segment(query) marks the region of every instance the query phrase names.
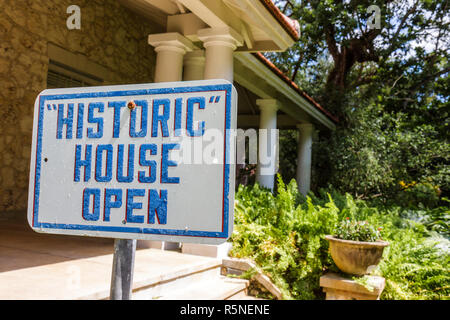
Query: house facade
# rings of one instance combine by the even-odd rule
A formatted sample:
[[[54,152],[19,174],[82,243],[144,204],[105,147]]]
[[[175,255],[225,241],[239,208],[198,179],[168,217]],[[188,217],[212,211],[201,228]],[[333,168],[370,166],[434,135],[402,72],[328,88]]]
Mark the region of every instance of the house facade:
[[[299,129],[297,175],[300,191],[306,194],[310,185],[312,136],[315,130],[334,130],[336,119],[318,104],[263,56],[260,52],[285,51],[299,38],[298,24],[283,15],[271,0],[41,0],[2,0],[0,7],[0,212],[24,213],[27,205],[29,169],[34,102],[39,92],[47,88],[90,86],[212,79],[226,79],[234,84],[238,93],[238,127],[245,129]],[[257,182],[269,188],[273,188],[275,171],[267,175],[258,164]],[[266,135],[259,137],[259,152],[267,152]]]

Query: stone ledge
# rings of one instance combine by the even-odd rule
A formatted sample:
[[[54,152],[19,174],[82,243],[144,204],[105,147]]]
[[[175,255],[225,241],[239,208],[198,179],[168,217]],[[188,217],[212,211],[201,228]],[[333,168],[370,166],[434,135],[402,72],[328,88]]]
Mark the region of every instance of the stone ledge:
[[[378,276],[368,276],[368,284],[374,289],[371,291],[364,286],[351,279],[346,278],[334,273],[328,273],[320,278],[320,285],[326,293],[326,300],[379,300],[381,294],[385,286],[385,278]]]
[[[222,260],[222,269],[223,267],[222,273],[223,275],[230,274],[239,275],[248,270],[252,268],[256,270],[256,265],[252,261],[241,259],[231,258],[227,258]],[[265,288],[274,296],[279,300],[283,299],[282,293],[281,293],[280,289],[273,284],[269,277],[259,272],[257,272],[254,277],[255,280]]]

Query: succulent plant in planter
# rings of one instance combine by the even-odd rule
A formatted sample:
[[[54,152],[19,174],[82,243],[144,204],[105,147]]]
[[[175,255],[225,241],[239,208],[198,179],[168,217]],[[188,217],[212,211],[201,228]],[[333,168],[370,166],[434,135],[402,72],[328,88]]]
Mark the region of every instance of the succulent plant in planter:
[[[327,235],[325,238],[330,242],[330,252],[333,260],[339,269],[347,274],[360,275],[369,274],[378,264],[381,259],[384,248],[390,244],[381,240],[380,232],[382,228],[377,228],[371,225],[366,221],[351,221],[348,218],[339,224],[335,235]]]

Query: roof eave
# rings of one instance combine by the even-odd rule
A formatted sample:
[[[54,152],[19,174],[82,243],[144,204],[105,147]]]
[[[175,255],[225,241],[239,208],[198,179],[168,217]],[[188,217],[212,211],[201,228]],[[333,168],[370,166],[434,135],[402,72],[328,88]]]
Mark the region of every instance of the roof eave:
[[[300,32],[298,27],[298,23],[297,22],[297,27],[294,25],[295,21],[291,19],[284,15],[276,5],[270,0],[260,0],[260,1],[272,15],[280,24],[289,35],[294,41],[298,41],[300,37]]]
[[[303,91],[268,60],[260,54],[240,53],[235,56],[246,65],[246,66],[256,73],[257,73],[260,78],[265,79],[270,82],[272,86],[276,88],[277,91],[291,101],[309,115],[316,122],[331,130],[335,130],[338,122],[338,118],[334,116],[326,110],[311,97]]]

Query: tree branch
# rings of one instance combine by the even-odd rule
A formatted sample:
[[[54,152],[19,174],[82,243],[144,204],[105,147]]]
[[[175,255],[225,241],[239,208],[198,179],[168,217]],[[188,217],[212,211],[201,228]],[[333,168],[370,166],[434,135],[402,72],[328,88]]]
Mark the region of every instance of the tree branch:
[[[328,23],[325,27],[325,31],[326,41],[328,48],[329,51],[332,56],[334,61],[336,62],[339,58],[339,50],[336,43],[335,37],[335,33],[333,25],[329,24]]]
[[[301,64],[299,60],[295,66],[294,70],[291,77],[291,81],[295,81],[296,76],[299,70]]]
[[[414,92],[422,86],[433,80],[437,77],[446,73],[450,72],[450,66],[426,77],[420,82],[411,88],[411,91]]]
[[[388,49],[387,52],[386,59],[396,48],[395,43],[398,36],[400,32],[407,20],[409,16],[415,12],[417,7],[419,3],[419,0],[417,0],[414,4],[406,13],[400,22],[391,40],[390,39],[391,44]]]

